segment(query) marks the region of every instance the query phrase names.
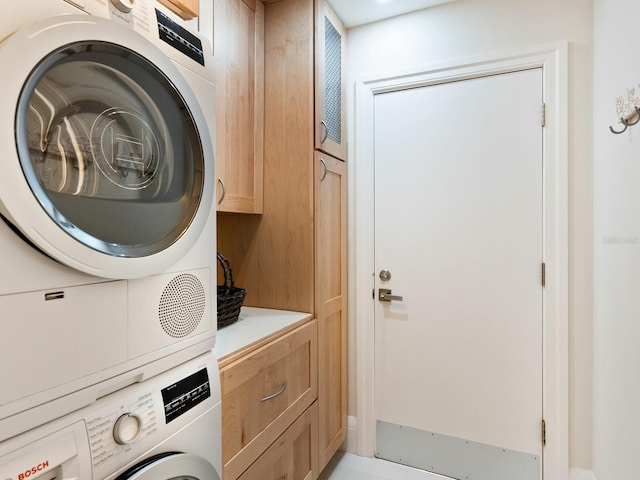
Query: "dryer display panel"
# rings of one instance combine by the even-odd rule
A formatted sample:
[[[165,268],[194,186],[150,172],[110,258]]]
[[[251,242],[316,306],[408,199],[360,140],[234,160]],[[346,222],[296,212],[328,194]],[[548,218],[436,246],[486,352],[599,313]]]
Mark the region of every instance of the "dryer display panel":
[[[22,89],[16,115],[16,140],[21,166],[30,188],[42,207],[57,225],[77,240],[99,252],[122,257],[144,257],[164,250],[184,234],[197,212],[204,186],[204,158],[199,134],[190,110],[172,83],[155,65],[132,50],[105,42],[77,42],[54,51],[34,68]]]

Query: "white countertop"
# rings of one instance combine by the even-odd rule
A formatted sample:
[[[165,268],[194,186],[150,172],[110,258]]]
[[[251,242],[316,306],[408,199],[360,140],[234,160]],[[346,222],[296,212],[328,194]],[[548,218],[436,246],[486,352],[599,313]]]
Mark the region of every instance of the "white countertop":
[[[242,306],[238,321],[218,330],[215,345],[213,352],[218,360],[272,335],[297,323],[312,318],[312,313],[268,309]]]

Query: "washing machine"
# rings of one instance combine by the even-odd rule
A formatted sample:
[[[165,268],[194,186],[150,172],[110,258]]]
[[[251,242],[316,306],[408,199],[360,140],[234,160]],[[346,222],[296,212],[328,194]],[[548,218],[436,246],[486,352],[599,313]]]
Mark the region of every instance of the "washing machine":
[[[211,208],[215,185],[213,140],[214,96],[211,44],[153,0],[4,0],[0,23],[0,247],[0,385],[0,441],[89,404],[115,390],[157,374],[211,349],[215,342],[215,211]]]
[[[125,388],[100,399],[93,404],[0,444],[0,477],[4,480],[22,480],[35,477],[39,480],[68,479],[95,480],[166,480],[170,479],[221,480],[221,411],[219,374],[215,357],[209,352],[148,380]]]

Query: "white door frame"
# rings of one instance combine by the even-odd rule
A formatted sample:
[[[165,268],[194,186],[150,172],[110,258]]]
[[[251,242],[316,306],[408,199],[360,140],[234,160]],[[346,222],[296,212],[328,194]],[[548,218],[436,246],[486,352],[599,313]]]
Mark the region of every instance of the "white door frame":
[[[543,97],[546,104],[546,125],[543,130],[544,140],[543,162],[544,180],[544,260],[546,264],[546,285],[543,295],[543,413],[546,424],[546,446],[544,450],[543,473],[545,479],[567,479],[569,470],[568,417],[568,351],[568,54],[568,44],[560,43],[539,48],[433,66],[400,74],[363,80],[355,84],[355,141],[349,173],[353,214],[350,231],[351,284],[350,301],[351,318],[355,317],[357,417],[356,445],[358,455],[372,457],[375,449],[374,374],[375,347],[374,338],[374,260],[374,96],[379,93],[537,67],[543,68]]]

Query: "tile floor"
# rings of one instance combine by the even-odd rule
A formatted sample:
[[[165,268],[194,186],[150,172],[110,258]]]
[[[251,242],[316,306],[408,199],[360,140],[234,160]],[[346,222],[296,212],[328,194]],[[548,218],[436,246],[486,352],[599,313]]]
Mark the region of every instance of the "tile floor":
[[[451,480],[444,477],[409,467],[382,460],[362,457],[352,454],[339,451],[333,458],[319,477],[319,480]]]

